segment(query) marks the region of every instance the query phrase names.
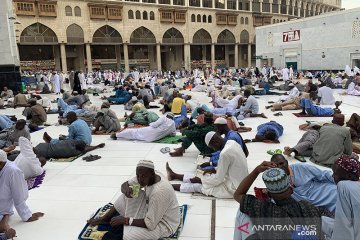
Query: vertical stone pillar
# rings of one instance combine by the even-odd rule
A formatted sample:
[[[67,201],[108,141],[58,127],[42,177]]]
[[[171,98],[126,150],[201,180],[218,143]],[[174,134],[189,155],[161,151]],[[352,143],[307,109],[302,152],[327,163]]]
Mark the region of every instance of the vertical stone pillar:
[[[190,44],[184,44],[184,68],[187,70],[191,70],[190,61],[191,61],[190,57],[191,58],[190,48]]]
[[[92,68],[92,63],[91,48],[90,43],[86,43],[86,52],[87,66],[88,72],[92,72],[93,71]]]
[[[236,70],[238,67],[239,69],[239,52],[238,45],[239,44],[235,43],[234,50],[234,55],[235,60],[234,62]]]
[[[251,67],[252,59],[251,46],[252,48],[251,43],[249,43],[248,46],[248,67]]]
[[[67,59],[66,54],[65,43],[61,43],[60,46],[61,63],[61,67],[63,68],[61,68],[63,72],[67,72]]]
[[[124,50],[124,59],[125,69],[125,73],[129,73],[130,71],[129,67],[129,63],[128,48],[128,44],[126,43],[125,42],[123,46]]]
[[[162,70],[161,59],[161,47],[160,43],[157,43],[156,48],[156,53],[157,69],[158,71]]]
[[[211,44],[211,67],[213,71],[215,68],[215,44]]]

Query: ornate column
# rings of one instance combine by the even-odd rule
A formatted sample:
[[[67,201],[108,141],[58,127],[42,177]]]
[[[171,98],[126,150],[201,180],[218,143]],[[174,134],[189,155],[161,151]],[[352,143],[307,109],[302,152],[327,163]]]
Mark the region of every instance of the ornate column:
[[[213,71],[215,68],[215,44],[211,44],[211,67]]]
[[[252,4],[253,0],[249,0],[249,11],[252,12]]]
[[[159,72],[162,68],[161,63],[161,47],[160,43],[157,43],[156,48],[156,57],[157,65],[157,69]]]
[[[61,63],[62,71],[65,72],[67,72],[67,63],[66,54],[65,43],[60,43],[60,47]]]
[[[236,69],[239,68],[239,52],[238,45],[239,44],[235,43],[234,50],[235,64],[234,62],[235,66]]]
[[[269,12],[272,13],[273,11],[273,0],[269,0],[269,3],[270,7]]]
[[[260,10],[260,12],[264,12],[262,11],[263,7],[263,0],[259,0]]]
[[[289,0],[286,0],[286,15],[289,15],[289,7],[290,3]]]
[[[129,63],[128,48],[128,43],[124,43],[123,47],[124,49],[124,59],[125,69],[125,73],[129,73],[130,69],[129,68]]]
[[[86,43],[86,54],[87,66],[88,72],[92,72],[92,61],[91,52],[91,48],[90,43]]]
[[[251,47],[252,47],[250,42],[248,45],[248,67],[251,67],[252,58]]]
[[[190,49],[190,44],[186,44],[185,42],[184,47],[184,64],[185,62],[184,66],[185,64],[184,68],[187,70],[190,70],[191,68],[190,64],[191,58],[190,60],[191,56]]]

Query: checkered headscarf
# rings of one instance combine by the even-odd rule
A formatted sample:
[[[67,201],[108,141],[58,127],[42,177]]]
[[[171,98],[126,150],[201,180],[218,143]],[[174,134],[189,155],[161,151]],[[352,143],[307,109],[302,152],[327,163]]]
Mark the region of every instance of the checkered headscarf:
[[[354,174],[360,175],[360,162],[352,156],[342,155],[336,162],[336,164],[346,171],[346,172]]]

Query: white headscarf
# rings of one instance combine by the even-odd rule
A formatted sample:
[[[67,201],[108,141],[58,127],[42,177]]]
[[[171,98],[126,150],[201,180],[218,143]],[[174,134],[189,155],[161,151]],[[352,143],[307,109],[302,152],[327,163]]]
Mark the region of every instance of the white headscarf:
[[[20,153],[17,157],[14,162],[19,168],[19,169],[23,171],[25,178],[26,179],[30,178],[35,177],[42,174],[44,170],[42,169],[41,164],[39,160],[33,150],[33,148],[30,142],[27,138],[23,137],[20,137],[19,140]]]

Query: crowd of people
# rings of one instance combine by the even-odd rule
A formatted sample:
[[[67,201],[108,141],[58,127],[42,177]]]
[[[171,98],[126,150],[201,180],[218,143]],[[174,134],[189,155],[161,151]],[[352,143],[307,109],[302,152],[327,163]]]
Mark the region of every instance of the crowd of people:
[[[175,192],[201,194],[220,199],[234,199],[240,204],[235,223],[234,240],[245,239],[291,239],[295,231],[273,228],[265,230],[253,226],[274,225],[300,225],[296,231],[304,231],[304,226],[316,226],[315,234],[318,239],[360,239],[359,221],[360,191],[360,164],[358,154],[360,150],[360,113],[355,111],[347,121],[340,108],[342,102],[336,100],[333,89],[342,88],[346,95],[360,96],[360,72],[358,68],[350,69],[348,65],[343,72],[298,72],[291,67],[278,70],[264,65],[264,68],[204,70],[165,72],[159,71],[139,71],[135,69],[128,74],[110,70],[87,73],[80,71],[65,73],[47,71],[23,74],[36,76],[36,86],[30,86],[15,95],[13,91],[5,87],[1,93],[1,108],[23,108],[23,119],[7,115],[0,115],[0,240],[16,237],[16,231],[8,224],[14,207],[24,222],[36,221],[45,215],[40,212],[33,213],[27,205],[28,191],[26,180],[41,175],[48,159],[76,157],[99,148],[104,148],[105,144],[91,145],[96,135],[108,135],[111,140],[136,140],[140,142],[153,142],[169,137],[179,136],[178,142],[180,146],[172,151],[167,147],[160,150],[170,158],[182,157],[193,143],[202,159],[191,172],[177,173],[165,162],[166,174],[157,171],[153,162],[148,160],[139,161],[136,168],[136,176],[121,185],[122,194],[107,213],[99,218],[87,220],[90,225],[110,224],[111,228],[101,239],[159,239],[168,237],[175,233],[180,223],[179,206]],[[286,130],[283,125],[282,111],[293,111],[296,116],[306,117],[332,117],[330,122],[308,122],[298,127],[305,132],[296,145],[268,152],[272,157],[251,171],[248,167],[248,156],[252,154],[246,146],[257,142],[279,144]],[[275,95],[278,100],[264,107],[272,110],[279,121],[271,120],[257,126],[256,133],[253,139],[243,139],[241,133],[253,131],[242,122],[248,118],[268,119],[267,115],[261,111],[258,99],[265,95]],[[46,130],[48,114],[58,114],[58,123],[68,125],[68,132],[54,139]],[[31,141],[31,133],[45,128],[42,142],[33,147]],[[250,188],[261,173],[266,189],[255,188],[255,196],[249,193]],[[123,117],[111,108],[115,104],[121,104],[127,112]],[[211,99],[210,104],[197,100],[197,92],[203,92]],[[104,101],[98,107],[91,102],[89,94]],[[287,159],[292,156],[301,163],[289,164]],[[53,102],[45,95],[50,93],[57,95]],[[245,223],[247,227],[246,231],[239,230]],[[315,165],[320,165],[330,169],[324,170]]]

